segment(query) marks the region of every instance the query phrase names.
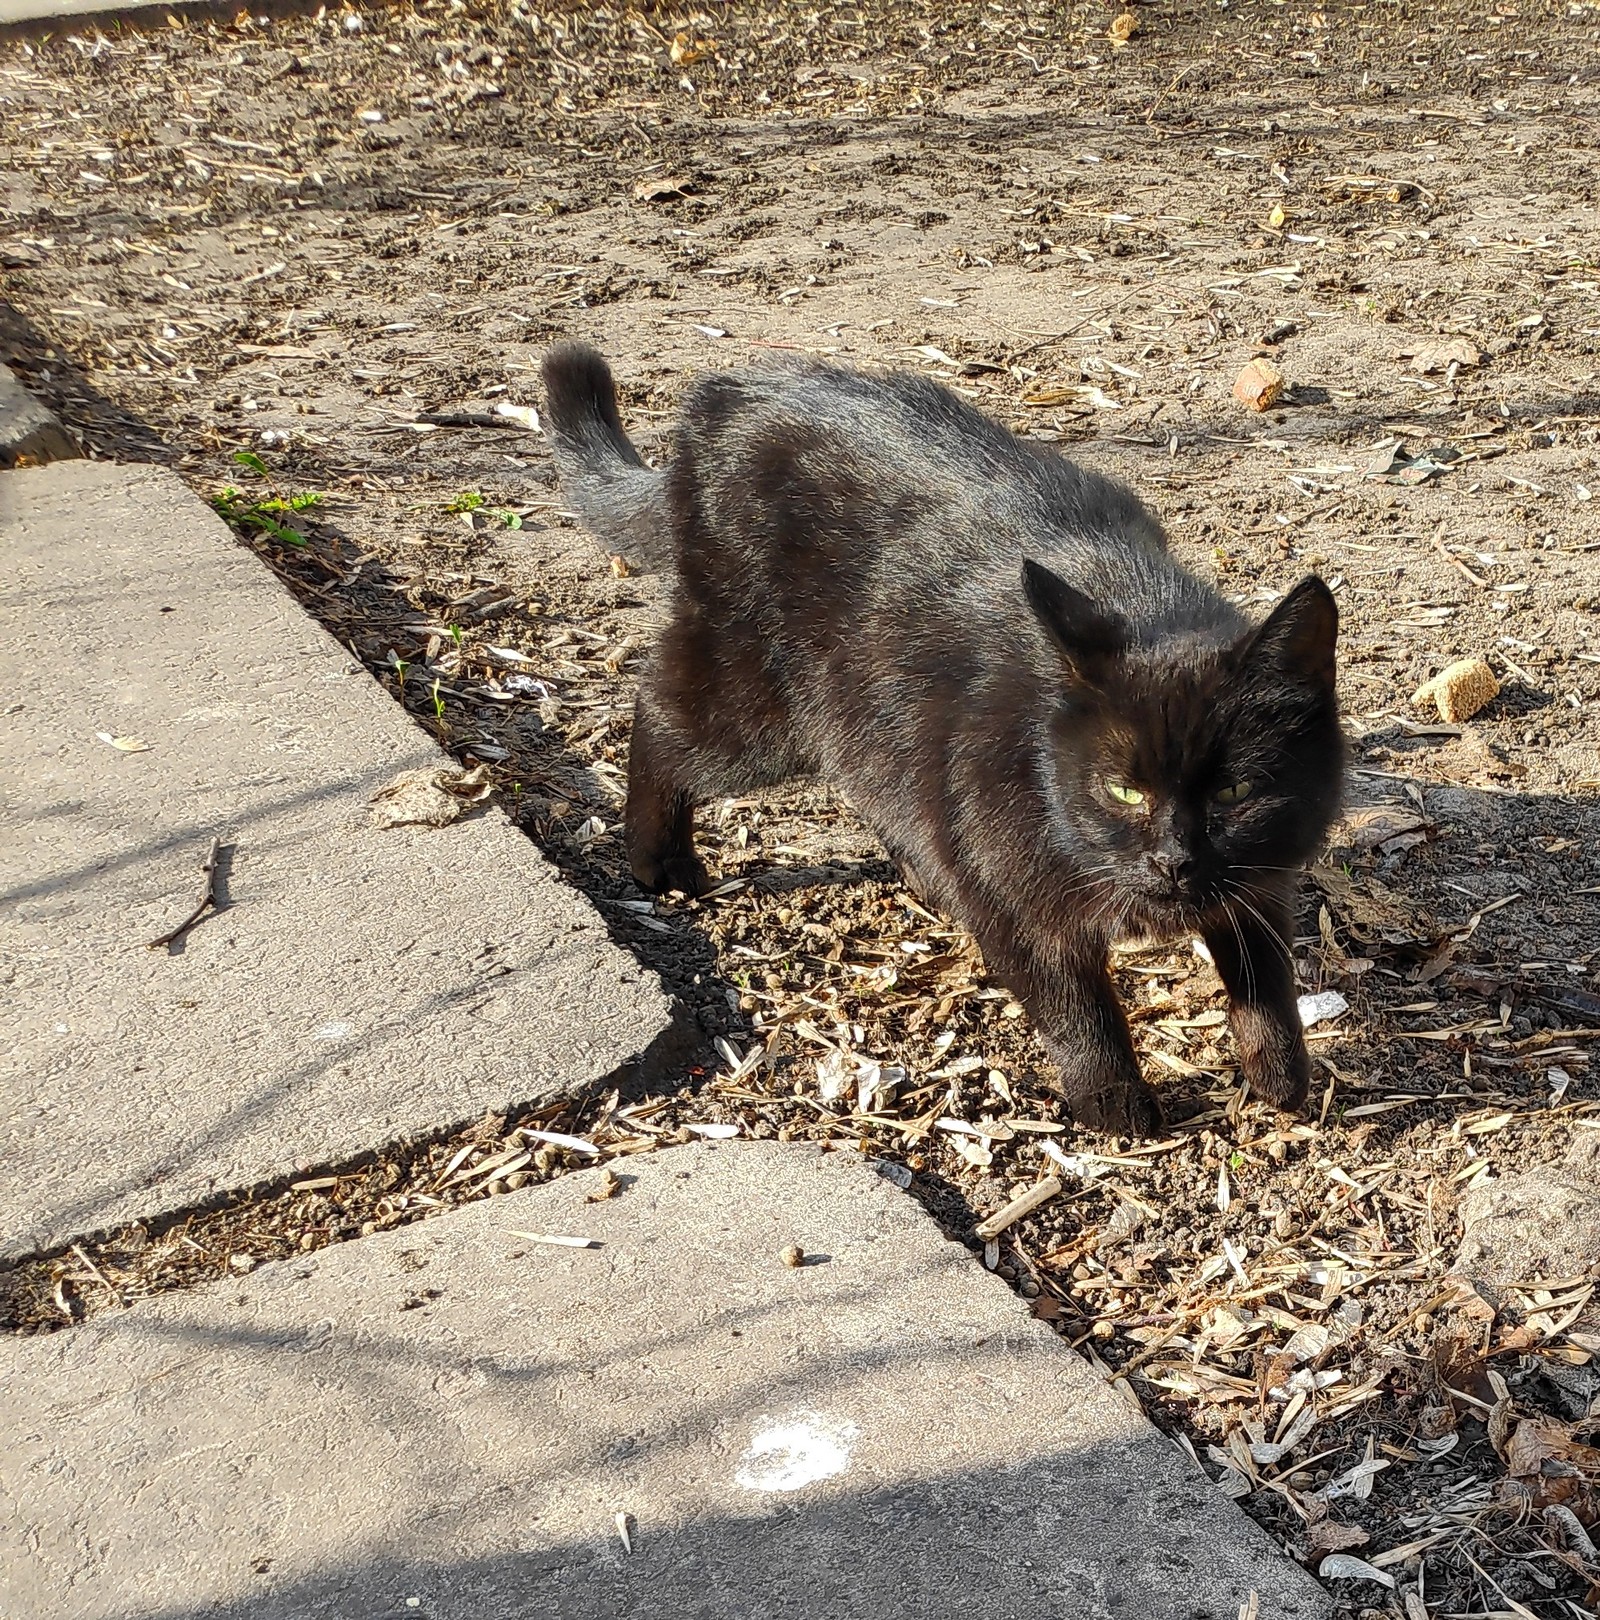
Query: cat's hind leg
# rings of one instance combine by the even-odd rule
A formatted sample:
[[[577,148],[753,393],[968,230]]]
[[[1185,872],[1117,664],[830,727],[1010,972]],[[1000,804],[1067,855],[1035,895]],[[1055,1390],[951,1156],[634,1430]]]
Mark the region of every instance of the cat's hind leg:
[[[695,898],[713,887],[713,879],[696,852],[694,842],[694,795],[684,751],[670,716],[658,695],[647,686],[637,698],[630,748],[625,833],[625,846],[631,873],[644,890],[655,893],[677,890]]]
[[[807,763],[795,753],[789,713],[778,688],[764,675],[759,644],[741,644],[735,632],[711,636],[698,615],[686,614],[669,626],[657,648],[637,698],[629,764],[625,843],[632,876],[649,892],[679,890],[691,896],[703,895],[715,881],[695,851],[694,814],[696,802],[723,795],[760,791],[804,770]]]

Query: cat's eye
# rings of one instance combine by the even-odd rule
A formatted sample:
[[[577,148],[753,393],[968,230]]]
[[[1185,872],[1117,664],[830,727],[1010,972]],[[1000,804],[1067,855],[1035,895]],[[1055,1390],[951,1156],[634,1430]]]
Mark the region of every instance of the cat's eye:
[[[1249,798],[1255,787],[1251,781],[1243,780],[1228,785],[1217,791],[1214,796],[1217,803],[1226,806],[1237,805]]]
[[[1110,797],[1119,803],[1132,807],[1139,807],[1145,803],[1146,795],[1142,792],[1123,783],[1108,779],[1104,784]]]

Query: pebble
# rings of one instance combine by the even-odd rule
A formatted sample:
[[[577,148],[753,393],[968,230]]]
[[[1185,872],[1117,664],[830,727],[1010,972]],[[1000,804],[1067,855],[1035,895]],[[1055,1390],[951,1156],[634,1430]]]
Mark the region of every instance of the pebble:
[[[780,1253],[780,1257],[785,1266],[792,1268],[798,1268],[804,1264],[804,1252],[800,1246],[791,1244],[785,1247]]]

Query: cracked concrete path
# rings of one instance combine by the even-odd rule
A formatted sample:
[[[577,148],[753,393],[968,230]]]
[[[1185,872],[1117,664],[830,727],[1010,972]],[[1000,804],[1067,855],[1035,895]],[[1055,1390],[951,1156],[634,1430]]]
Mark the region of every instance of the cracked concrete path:
[[[165,1297],[54,1335],[0,1344],[0,1543],[12,1620],[496,1620],[500,1617],[899,1620],[1234,1620],[1255,1591],[1262,1620],[1323,1620],[1326,1594],[1013,1294],[941,1233],[918,1205],[853,1156],[773,1143],[719,1143],[667,1150],[625,1161],[620,1192],[603,1198],[605,1171],[582,1172],[188,1294]],[[582,1249],[532,1241],[530,1233],[591,1239]],[[808,1257],[797,1269],[779,1257],[793,1243]]]
[[[442,827],[375,828],[366,801],[401,771],[454,764],[168,471],[70,461],[0,474],[0,602],[11,665],[0,768],[6,835],[0,842],[0,980],[7,1009],[0,1082],[0,1260],[11,1259],[519,1104],[572,1093],[681,1046],[660,981],[609,940],[602,918],[495,808]],[[147,947],[193,910],[214,838],[225,904],[167,948]]]

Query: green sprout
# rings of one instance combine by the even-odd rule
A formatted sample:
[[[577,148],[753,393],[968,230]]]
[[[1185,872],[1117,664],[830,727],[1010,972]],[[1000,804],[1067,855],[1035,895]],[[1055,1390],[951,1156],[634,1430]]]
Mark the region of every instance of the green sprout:
[[[258,532],[286,544],[303,547],[307,542],[305,534],[285,519],[315,507],[324,497],[318,492],[286,492],[279,487],[263,459],[252,451],[236,451],[231,458],[235,463],[265,480],[271,493],[263,499],[229,484],[211,498],[210,504],[226,522],[242,533]]]

